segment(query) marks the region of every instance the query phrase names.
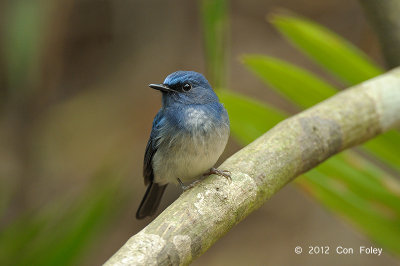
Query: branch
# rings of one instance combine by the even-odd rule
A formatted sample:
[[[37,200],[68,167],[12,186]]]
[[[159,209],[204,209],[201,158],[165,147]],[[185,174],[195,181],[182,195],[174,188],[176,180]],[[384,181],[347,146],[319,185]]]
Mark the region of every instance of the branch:
[[[375,28],[379,38],[382,48],[383,53],[385,57],[386,62],[389,67],[395,67],[400,65],[400,1],[396,0],[359,0],[369,18],[371,23]]]
[[[213,176],[201,182],[193,188],[185,192],[150,224],[137,234],[131,237],[123,247],[107,261],[104,265],[175,265],[188,264],[194,259],[202,254],[235,225],[259,207],[286,184],[299,175],[309,170],[336,153],[366,141],[400,123],[400,67],[385,74],[339,93],[307,110],[283,121],[259,138],[232,156],[221,165],[221,169],[231,170],[232,176],[232,183],[220,176]]]

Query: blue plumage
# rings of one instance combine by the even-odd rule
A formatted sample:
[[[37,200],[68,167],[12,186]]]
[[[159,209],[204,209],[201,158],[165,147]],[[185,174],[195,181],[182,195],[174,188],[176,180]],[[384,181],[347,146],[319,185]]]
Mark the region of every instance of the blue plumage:
[[[148,187],[145,195],[135,216],[139,219],[154,214],[159,204],[162,195],[168,183],[179,183],[196,180],[207,172],[227,176],[227,174],[218,170],[213,167],[225,148],[229,135],[229,121],[227,112],[204,76],[199,73],[191,71],[178,71],[169,75],[162,84],[150,84],[149,87],[162,91],[162,106],[154,119],[152,129],[145,153],[143,174],[145,182]]]

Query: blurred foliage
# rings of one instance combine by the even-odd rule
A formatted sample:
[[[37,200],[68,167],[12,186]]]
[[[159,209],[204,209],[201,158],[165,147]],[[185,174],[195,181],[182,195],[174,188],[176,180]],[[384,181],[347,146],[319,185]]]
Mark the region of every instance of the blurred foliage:
[[[307,55],[322,66],[324,70],[330,71],[343,81],[347,85],[353,85],[374,77],[383,73],[382,69],[374,64],[364,53],[342,38],[325,28],[304,18],[288,15],[274,16],[270,16],[270,20],[281,33],[298,47]],[[381,160],[400,171],[400,156],[397,155],[400,148],[400,132],[393,130],[370,141],[364,146],[370,154],[377,155],[377,159]],[[312,86],[313,90],[303,90],[303,94],[308,91],[308,97],[311,94],[328,93],[328,90],[319,84],[318,88]],[[264,79],[266,83],[282,91],[287,82],[282,82],[276,87],[271,76],[268,80]],[[302,97],[290,97],[293,102],[303,107],[309,107],[317,102],[304,106],[299,102]],[[264,68],[264,72],[259,68],[258,73],[255,67],[250,68],[259,75],[265,75],[272,68]],[[290,75],[291,78],[296,78],[293,73],[300,72],[291,70],[287,69],[282,69],[282,74]],[[312,84],[304,84],[305,80],[310,80],[310,76],[306,77],[303,73],[303,84],[308,85]],[[273,58],[264,62],[273,62]],[[323,101],[322,97],[319,101]],[[323,83],[328,86],[326,82]]]
[[[277,30],[281,33],[298,48],[320,65],[326,70],[333,74],[348,85],[354,85],[373,77],[383,73],[382,69],[374,64],[365,54],[350,43],[322,26],[303,18],[290,15],[271,15],[270,20]]]
[[[242,61],[245,66],[257,76],[262,79],[265,83],[273,88],[277,88],[277,92],[279,93],[288,100],[292,100],[300,107],[307,108],[329,97],[333,96],[336,92],[335,88],[321,79],[315,76],[307,71],[281,60],[271,57],[259,55],[247,55],[242,57]],[[299,87],[299,89],[292,89]]]
[[[53,1],[45,0],[35,1],[23,0],[8,2],[1,11],[4,22],[0,47],[2,63],[2,70],[6,92],[2,91],[1,103],[6,103],[6,108],[2,109],[0,124],[0,172],[0,210],[1,214],[0,227],[0,265],[75,265],[85,259],[91,248],[115,219],[126,202],[126,190],[121,190],[121,167],[115,165],[115,146],[107,147],[107,154],[94,150],[85,149],[85,138],[92,140],[95,146],[99,146],[99,130],[92,125],[101,123],[103,128],[115,126],[111,123],[103,123],[105,118],[119,123],[118,119],[102,116],[99,110],[96,114],[87,112],[88,103],[94,105],[99,101],[93,97],[78,107],[87,107],[67,110],[61,114],[62,104],[56,105],[53,100],[49,105],[43,104],[51,87],[45,88],[44,75],[49,80],[55,72],[45,73],[43,63],[49,55],[53,56],[52,37],[48,28],[55,29],[64,21],[58,20],[52,27],[48,26],[55,13],[54,7],[61,7],[66,1]],[[74,146],[75,157],[68,155],[68,147],[71,151],[71,132],[76,134],[78,145]],[[121,140],[115,137],[116,130],[107,129],[108,138],[102,138],[103,143],[110,143],[110,138]],[[86,128],[80,131],[78,118],[83,119],[92,116],[84,121]],[[102,112],[113,113],[104,109],[104,103],[101,102]],[[53,164],[61,160],[63,168]],[[91,133],[86,136],[84,131],[88,127]],[[102,163],[88,164],[97,159]],[[109,105],[113,97],[107,97]],[[74,167],[73,171],[64,171]],[[100,160],[96,155],[103,155]],[[96,90],[96,95],[102,93]],[[76,167],[76,162],[82,163]],[[88,171],[83,173],[82,168]],[[49,129],[45,127],[54,126]]]
[[[33,93],[32,89],[39,79],[40,61],[40,54],[44,39],[44,26],[46,14],[48,8],[33,1],[17,1],[8,5],[6,16],[7,27],[5,27],[4,37],[2,40],[2,45],[4,49],[2,52],[5,58],[8,86],[8,93],[12,98],[16,98],[20,100],[27,98]]]
[[[245,55],[242,60],[246,67],[257,76],[263,80],[266,85],[274,89],[289,101],[298,106],[304,108],[308,108],[317,103],[335,94],[338,90],[326,82],[309,72],[300,68],[278,59],[261,55]],[[397,155],[400,148],[400,131],[393,130],[383,134],[363,145],[366,152],[368,152],[377,159],[389,165],[400,172],[400,156]]]
[[[261,136],[260,132],[264,133],[286,117],[282,112],[271,107],[266,104],[256,100],[228,90],[219,90],[217,93],[227,109],[230,118],[231,130],[237,140],[238,140],[243,144],[247,144],[254,140],[256,136]],[[251,115],[250,122],[245,122],[249,120],[249,115]]]
[[[400,237],[400,184],[397,178],[392,176],[370,162],[358,156],[350,151],[339,154],[331,158],[315,169],[305,174],[305,177],[298,180],[298,182],[304,189],[330,209],[336,212],[351,224],[357,227],[371,239],[386,248],[393,253],[400,254],[400,247],[398,244]]]
[[[101,171],[95,178],[95,182],[91,182],[90,187],[81,192],[79,198],[64,200],[58,199],[45,207],[35,212],[25,213],[3,229],[0,234],[0,265],[75,265],[84,257],[85,253],[94,242],[94,240],[99,239],[100,234],[106,227],[116,216],[117,211],[113,206],[120,206],[124,201],[124,196],[118,189],[120,185],[119,178],[115,176],[115,172],[106,169]],[[114,179],[109,179],[111,173]]]
[[[394,130],[385,134],[363,146],[374,158],[369,160],[352,151],[346,151],[331,158],[296,180],[299,185],[312,196],[331,210],[343,217],[373,240],[395,253],[400,254],[400,247],[398,243],[400,236],[400,182],[395,178],[400,176],[399,167],[400,136],[398,131]],[[355,84],[378,75],[382,73],[381,69],[373,64],[371,60],[359,50],[345,40],[321,26],[302,18],[291,15],[274,14],[271,20],[275,27],[310,57],[347,84]],[[276,90],[289,101],[302,108],[307,108],[333,95],[337,92],[336,88],[308,71],[276,58],[260,55],[247,55],[242,57],[243,64],[270,87]],[[284,118],[284,114],[270,106],[232,92],[220,91],[219,95],[230,113],[232,133],[243,145],[248,144]],[[392,166],[392,172],[384,171]],[[380,165],[375,164],[376,160],[382,161]]]
[[[219,88],[226,84],[228,70],[227,66],[228,50],[229,52],[228,37],[229,31],[228,0],[200,0],[202,24],[206,60],[207,64],[207,76],[214,87]]]

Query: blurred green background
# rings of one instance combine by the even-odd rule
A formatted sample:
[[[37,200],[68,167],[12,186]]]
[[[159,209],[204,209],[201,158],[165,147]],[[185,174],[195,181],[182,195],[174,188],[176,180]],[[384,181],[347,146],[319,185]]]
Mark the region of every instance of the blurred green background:
[[[205,73],[227,107],[232,123],[232,137],[220,162],[282,119],[333,95],[336,91],[383,73],[383,62],[378,41],[357,1],[272,0],[268,1],[193,1],[51,0],[25,1],[1,2],[0,102],[0,265],[97,265],[103,263],[132,235],[144,227],[151,220],[137,221],[133,216],[145,190],[141,174],[144,152],[153,118],[160,106],[160,95],[146,86],[150,83],[162,82],[166,75],[180,69]],[[260,209],[237,226],[198,260],[194,265],[307,265],[314,264],[335,265],[398,265],[400,232],[399,131],[392,131],[362,147],[335,157],[296,181],[296,186],[287,186]],[[355,248],[371,245],[384,248],[383,255],[334,255],[334,249],[338,246]],[[331,246],[331,255],[295,255],[294,248],[300,245],[306,250],[310,246]],[[170,185],[159,211],[170,204],[180,194],[180,189]]]

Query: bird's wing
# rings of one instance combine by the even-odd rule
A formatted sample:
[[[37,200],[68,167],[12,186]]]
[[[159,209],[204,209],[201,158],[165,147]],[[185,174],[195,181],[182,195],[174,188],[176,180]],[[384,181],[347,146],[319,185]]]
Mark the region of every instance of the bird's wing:
[[[152,130],[146,148],[144,159],[143,174],[145,185],[146,185],[153,181],[154,179],[154,175],[152,165],[152,159],[157,150],[158,146],[157,143],[159,136],[159,129],[162,123],[162,110],[160,110],[155,117],[153,121]]]

